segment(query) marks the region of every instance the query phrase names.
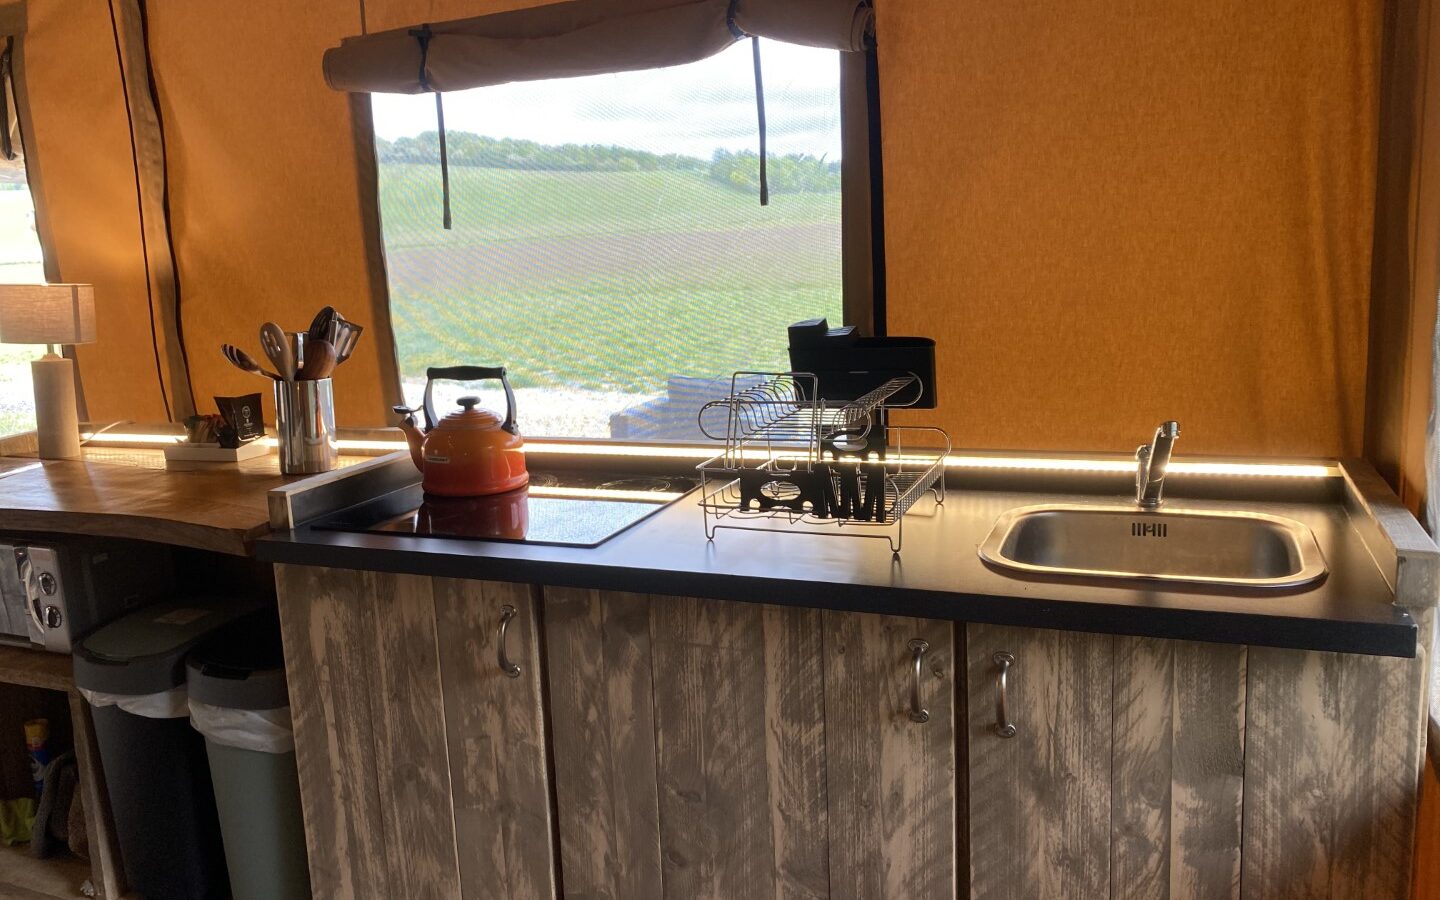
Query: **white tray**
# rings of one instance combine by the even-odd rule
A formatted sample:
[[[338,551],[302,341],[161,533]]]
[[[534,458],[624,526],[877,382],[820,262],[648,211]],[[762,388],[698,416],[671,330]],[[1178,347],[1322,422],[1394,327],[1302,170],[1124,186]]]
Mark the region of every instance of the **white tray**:
[[[221,448],[218,444],[210,443],[201,444],[181,443],[166,446],[163,451],[167,462],[192,462],[235,463],[264,456],[270,453],[272,449],[264,441],[257,439],[241,445],[236,448]]]

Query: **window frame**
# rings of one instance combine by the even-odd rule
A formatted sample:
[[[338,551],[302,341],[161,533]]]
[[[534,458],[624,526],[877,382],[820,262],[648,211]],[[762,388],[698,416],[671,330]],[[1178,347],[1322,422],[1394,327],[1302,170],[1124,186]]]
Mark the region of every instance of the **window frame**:
[[[863,336],[884,336],[887,332],[885,297],[883,171],[878,52],[873,46],[862,52],[836,51],[840,57],[841,169],[842,325],[854,325]],[[355,152],[367,162],[372,177],[361,179],[362,205],[370,210],[368,250],[379,272],[378,285],[386,311],[393,310],[379,194],[379,164],[372,108],[367,95],[356,94]],[[708,447],[703,441],[639,441],[605,438],[538,435],[532,439],[546,444],[584,447]],[[404,397],[398,342],[391,349],[393,384],[384,386],[396,396]]]

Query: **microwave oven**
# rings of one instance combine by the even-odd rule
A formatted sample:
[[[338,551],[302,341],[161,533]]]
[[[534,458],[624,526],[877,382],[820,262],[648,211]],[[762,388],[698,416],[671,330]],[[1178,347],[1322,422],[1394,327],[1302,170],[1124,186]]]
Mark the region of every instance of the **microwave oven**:
[[[131,609],[174,592],[173,562],[168,547],[143,542],[82,537],[12,538],[0,535],[0,641],[65,653],[84,635]]]

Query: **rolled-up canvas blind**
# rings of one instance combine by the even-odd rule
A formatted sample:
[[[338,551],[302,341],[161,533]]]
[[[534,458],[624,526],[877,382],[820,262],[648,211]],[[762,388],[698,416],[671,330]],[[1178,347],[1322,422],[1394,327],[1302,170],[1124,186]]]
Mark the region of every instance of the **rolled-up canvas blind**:
[[[749,35],[844,51],[863,51],[873,30],[873,11],[868,0],[575,0],[571,2],[429,25],[423,51],[417,28],[399,29],[346,39],[323,55],[326,81],[336,91],[410,93],[459,90],[511,82],[639,70],[694,62],[720,52],[741,36]]]

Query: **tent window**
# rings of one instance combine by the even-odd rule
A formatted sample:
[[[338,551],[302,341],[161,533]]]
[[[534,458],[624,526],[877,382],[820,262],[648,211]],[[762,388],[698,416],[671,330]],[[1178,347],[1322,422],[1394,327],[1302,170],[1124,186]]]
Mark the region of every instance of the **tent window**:
[[[442,228],[439,153],[433,96],[374,94],[372,100],[380,174],[380,208],[399,361],[407,401],[418,400],[427,366],[462,364],[506,365],[517,390],[521,428],[527,436],[656,441],[699,440],[695,422],[699,405],[727,391],[730,373],[744,369],[787,370],[786,325],[814,316],[842,322],[840,53],[767,41],[764,50],[771,203],[760,204],[753,61],[749,42],[739,42],[708,59],[669,68],[526,82],[445,93],[453,229]],[[456,395],[478,389],[484,404],[495,405],[482,386],[445,385]]]
[[[35,211],[27,180],[25,165],[15,118],[15,104],[9,74],[9,58],[0,61],[0,88],[3,88],[5,121],[1,124],[10,138],[2,144],[10,150],[8,155],[0,151],[0,284],[41,283],[46,281],[40,242],[36,228]],[[44,352],[43,347],[0,344],[0,437],[35,429],[30,361]]]

